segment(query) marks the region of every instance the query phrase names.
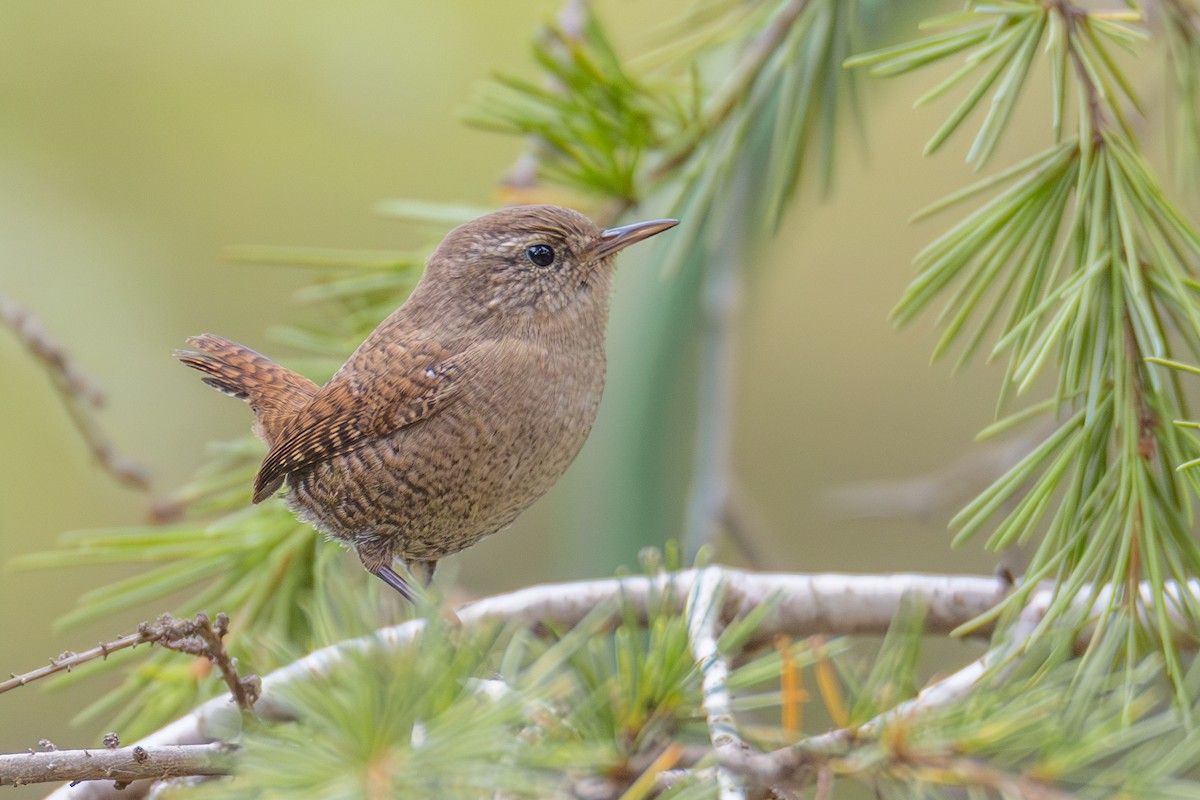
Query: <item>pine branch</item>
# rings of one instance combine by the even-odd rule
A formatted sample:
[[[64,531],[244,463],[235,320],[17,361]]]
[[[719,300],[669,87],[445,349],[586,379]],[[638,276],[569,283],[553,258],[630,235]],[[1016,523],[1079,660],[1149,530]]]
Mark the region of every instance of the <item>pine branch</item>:
[[[918,256],[919,276],[896,309],[901,322],[948,293],[937,357],[962,344],[961,365],[995,332],[994,354],[1009,353],[1007,385],[1023,391],[1058,366],[1055,396],[1032,411],[1058,410],[1057,424],[958,516],[960,540],[994,525],[988,544],[999,549],[1044,534],[1030,571],[1012,593],[1002,580],[754,575],[720,569],[533,589],[468,606],[461,617],[468,633],[498,620],[542,630],[585,625],[618,596],[626,618],[654,628],[645,638],[670,668],[698,666],[697,676],[656,677],[657,661],[616,642],[616,670],[582,681],[589,702],[612,700],[602,737],[618,740],[609,789],[639,790],[710,780],[726,798],[746,796],[741,774],[755,787],[772,775],[829,797],[834,776],[853,775],[930,787],[959,786],[1034,798],[1069,798],[1038,771],[974,757],[981,730],[952,717],[974,715],[1000,731],[1025,731],[988,693],[1025,686],[1032,708],[1088,719],[1066,761],[1113,764],[1126,752],[1099,737],[1120,718],[1121,735],[1159,744],[1165,722],[1126,725],[1157,700],[1142,690],[1144,643],[1157,639],[1184,715],[1191,710],[1183,650],[1194,651],[1200,588],[1185,480],[1171,469],[1200,453],[1198,443],[1165,423],[1183,411],[1182,393],[1145,366],[1175,343],[1200,354],[1200,307],[1194,296],[1200,239],[1142,161],[1125,110],[1138,100],[1109,51],[1141,44],[1134,14],[1060,0],[972,4],[949,22],[954,30],[853,60],[891,75],[965,52],[965,64],[921,99],[933,100],[974,76],[979,80],[929,142],[928,152],[939,149],[975,109],[987,109],[967,159],[979,168],[992,157],[1039,57],[1047,60],[1055,146],[944,200],[937,208],[1001,191]],[[538,46],[538,61],[556,83],[534,86],[506,78],[493,123],[540,143],[517,171],[601,195],[618,214],[652,193],[682,186],[681,206],[698,230],[719,230],[738,254],[761,243],[794,193],[801,164],[819,134],[828,166],[842,64],[858,4],[816,0],[778,0],[739,8],[728,39],[741,49],[727,81],[693,109],[672,103],[653,75],[629,69],[581,2]],[[865,682],[842,676],[856,699],[851,724],[771,754],[737,753],[760,742],[733,718],[741,698],[734,692],[736,651],[782,634],[883,633],[906,591],[932,599],[926,632],[1004,633],[990,653],[912,696],[916,649],[887,646]],[[208,596],[231,596],[253,635],[306,614],[326,615],[314,572],[321,553],[308,531],[260,511],[148,541],[127,533],[90,538],[90,557],[183,559],[151,574],[151,580],[111,587],[86,613],[98,614],[162,588],[211,578]],[[745,265],[697,234],[667,260],[703,278],[711,301],[703,383],[691,527],[699,541],[730,511],[729,399],[711,388],[732,386],[734,309]],[[349,670],[357,652],[409,648],[432,624],[418,620],[317,653],[272,674],[261,707],[267,720],[296,719],[295,687]],[[412,273],[379,264],[370,273],[342,275],[308,294],[352,310],[339,333],[291,331],[288,336],[322,354],[340,353]],[[698,684],[709,741],[720,755],[717,765],[673,770],[676,753],[639,742],[658,712],[678,710]],[[235,456],[191,493],[196,507],[228,511],[241,503]],[[1047,650],[1086,653],[1071,681],[1020,683]],[[228,704],[220,697],[154,736],[197,737]],[[1093,718],[1061,699],[1097,689],[1108,717]],[[544,737],[543,723],[507,719],[488,734]],[[680,622],[659,614],[684,614],[691,654],[678,650]],[[607,658],[608,639],[596,639],[581,660]],[[1167,7],[1192,26],[1190,2],[1175,0]],[[1034,416],[1027,410],[992,427],[1007,427]],[[427,730],[414,724],[409,743],[416,749]],[[1077,130],[1064,134],[1073,96]],[[862,723],[866,706],[883,710]],[[1063,697],[1041,697],[1047,684]],[[1110,674],[1127,683],[1114,691]]]
[[[1176,173],[1176,180],[1194,191],[1200,183],[1197,166],[1200,162],[1200,7],[1192,0],[1164,0],[1158,4],[1161,8],[1161,24],[1166,42],[1165,53],[1170,92],[1168,96],[1169,112],[1172,116],[1173,129],[1168,132]]]
[[[799,638],[820,633],[879,634],[885,632],[903,598],[920,597],[929,609],[925,622],[928,633],[945,635],[994,606],[1008,588],[1001,580],[984,577],[902,575],[879,576],[758,574],[713,567],[703,571],[709,581],[719,580],[724,588],[712,621],[730,625],[738,619],[755,618],[756,623],[739,644],[743,649],[769,643],[780,633]],[[590,618],[597,625],[604,622],[593,615],[606,608],[614,620],[631,612],[644,622],[649,614],[684,614],[691,594],[698,589],[701,571],[688,570],[676,573],[536,586],[478,601],[456,610],[464,631],[477,630],[496,622],[535,628],[571,628]],[[255,710],[260,720],[277,722],[294,719],[294,706],[285,699],[290,687],[339,672],[350,657],[377,649],[398,650],[410,647],[431,623],[417,618],[361,639],[350,640],[315,652],[264,677]],[[172,744],[192,744],[207,741],[207,731],[227,728],[229,697],[214,697],[194,711],[141,740],[144,747]],[[107,786],[93,783],[55,792],[54,798],[118,798]],[[118,796],[126,799],[140,796],[148,787],[138,782]],[[987,635],[985,626],[970,635]]]
[[[722,758],[727,767],[767,783],[785,781],[801,786],[816,780],[818,771],[834,756],[844,755],[860,742],[881,738],[888,726],[914,721],[922,714],[951,706],[969,696],[987,678],[995,678],[997,666],[1006,675],[1012,673],[1029,646],[1038,626],[1044,622],[1053,597],[1053,591],[1043,590],[1023,609],[1017,622],[1010,628],[1004,641],[979,658],[946,677],[937,680],[924,687],[914,696],[857,725],[835,729],[822,734],[806,738],[796,745],[767,754],[726,753]],[[1200,593],[1200,581],[1192,589]],[[1188,646],[1195,647],[1198,642],[1192,641]],[[1178,624],[1187,625],[1181,618]]]
[[[1098,673],[1092,666],[1061,662],[1048,670],[1044,663],[1023,664],[1026,655],[1036,651],[1038,627],[1044,623],[1053,592],[1048,589],[1039,594],[1039,602],[1027,607],[1003,644],[952,675],[928,685],[915,696],[860,724],[808,737],[793,745],[767,753],[735,751],[722,754],[721,765],[746,777],[752,787],[781,786],[801,791],[826,774],[842,774],[869,781],[875,778],[921,787],[970,786],[1022,797],[1065,799],[1075,797],[1070,787],[1124,786],[1129,797],[1160,798],[1164,787],[1161,762],[1141,783],[1146,793],[1138,791],[1138,782],[1115,777],[1128,769],[1122,766],[1095,782],[1065,774],[1082,766],[1081,751],[1101,765],[1102,775],[1136,744],[1165,730],[1178,728],[1175,711],[1158,711],[1161,701],[1144,692],[1145,664],[1120,681],[1093,673],[1080,681],[1079,672]],[[1024,771],[1005,768],[1012,758],[994,758],[1007,747],[1004,742],[1036,734],[1037,721],[1051,715],[1060,719],[1057,736],[1027,746],[1038,758]],[[1109,725],[1111,710],[1132,709],[1113,733],[1071,728],[1073,719],[1093,713],[1101,725]],[[1115,653],[1111,638],[1075,644],[1082,649],[1094,649],[1111,658]],[[1029,701],[1028,708],[1000,699],[989,705],[985,698],[996,693]],[[1190,754],[1196,747],[1195,737],[1184,735],[1179,750]],[[1163,742],[1154,746],[1167,762],[1173,761],[1170,744]],[[1043,765],[1055,763],[1055,751],[1061,751],[1066,761],[1048,770]],[[1192,582],[1190,593],[1200,592],[1200,582]],[[1184,646],[1194,650],[1198,642],[1193,638]],[[1131,693],[1128,685],[1143,685]]]
[[[1175,345],[1200,353],[1200,306],[1192,285],[1200,256],[1200,232],[1165,196],[1139,149],[1126,108],[1141,111],[1136,91],[1112,53],[1114,47],[1135,51],[1146,38],[1136,9],[1107,10],[1063,0],[972,4],[961,14],[940,20],[950,31],[853,58],[849,64],[892,76],[963,53],[963,66],[920,98],[926,103],[975,75],[977,82],[931,139],[926,152],[938,149],[991,94],[991,100],[967,158],[978,167],[986,162],[1013,118],[1013,111],[1039,57],[1050,70],[1054,146],[944,199],[923,215],[1007,186],[916,255],[918,274],[893,312],[897,322],[907,323],[940,296],[947,296],[939,321],[945,329],[933,357],[961,345],[960,367],[995,333],[992,355],[1008,354],[1008,366],[998,408],[1055,370],[1054,396],[1030,411],[1055,409],[1058,427],[954,518],[958,543],[990,527],[989,548],[1000,550],[1042,534],[1020,589],[1010,599],[1007,620],[1014,619],[1042,580],[1054,580],[1061,597],[1049,615],[1070,626],[1090,624],[1088,617],[1069,616],[1083,587],[1108,597],[1096,630],[1126,629],[1127,616],[1154,620],[1149,637],[1129,638],[1122,658],[1136,663],[1149,648],[1163,654],[1182,709],[1189,707],[1183,665],[1168,618],[1178,600],[1185,616],[1200,616],[1191,595],[1174,598],[1158,586],[1183,584],[1200,574],[1200,549],[1190,534],[1191,498],[1173,467],[1197,456],[1198,441],[1165,423],[1184,414],[1183,394],[1148,370],[1147,357],[1165,357]],[[1076,131],[1063,133],[1074,95]]]
[[[942,785],[954,787],[969,787],[995,792],[1004,797],[1018,797],[1024,800],[1073,800],[1077,795],[1056,789],[1049,781],[1002,770],[980,759],[951,755],[930,755],[913,753],[897,757],[894,763],[872,767],[882,772],[892,769],[930,785]],[[725,767],[739,773],[755,786],[764,789],[782,785],[797,792],[818,784],[822,776],[832,776],[831,758],[820,752],[785,751],[787,758],[781,758],[779,754],[743,754],[727,758],[724,762]]]
[[[755,36],[739,57],[728,78],[711,95],[701,116],[685,133],[682,141],[668,147],[664,156],[651,172],[652,182],[674,178],[678,170],[687,163],[706,140],[714,136],[729,120],[734,111],[746,101],[747,94],[761,74],[769,58],[777,54],[799,18],[809,5],[810,0],[787,0],[779,9],[762,31]]]
[[[735,479],[732,462],[737,356],[735,341],[746,266],[744,260],[749,244],[745,221],[736,217],[725,229],[722,240],[704,266],[704,284],[702,288],[702,327],[699,335],[701,348],[696,385],[697,420],[694,426],[695,444],[692,473],[682,538],[686,558],[694,559],[702,546],[713,542],[732,508]],[[747,188],[739,183],[738,189],[744,192]]]
[[[753,630],[738,633],[736,646],[744,649],[771,642],[780,633],[800,638],[817,634],[879,634],[887,630],[900,603],[915,599],[929,606],[922,625],[927,633],[946,633],[979,617],[980,609],[993,607],[1004,591],[997,579],[911,575],[872,576],[757,574],[714,567],[652,576],[540,586],[481,600],[457,610],[465,632],[499,622],[536,627],[574,627],[590,619],[590,626],[606,624],[603,614],[619,620],[634,615],[691,613],[695,641],[702,645],[715,625],[731,626],[754,616]],[[956,708],[986,678],[993,687],[1006,685],[1021,663],[1020,656],[1057,599],[1052,587],[1038,592],[1024,614],[1009,649],[995,651],[863,725],[806,739],[788,755],[777,755],[777,769],[794,775],[797,770],[817,769],[824,760],[844,755],[848,746],[886,739],[886,733],[914,716],[928,720],[931,713]],[[403,650],[417,641],[430,623],[421,618],[379,631],[371,637],[348,641],[314,653],[265,677],[257,710],[264,721],[294,720],[296,706],[284,699],[292,687],[337,674],[351,657],[378,649]],[[140,742],[144,747],[198,742],[227,715],[228,698],[216,698]],[[728,707],[722,702],[720,669],[708,676],[706,711],[716,723],[725,718]],[[1171,622],[1183,647],[1197,646],[1189,620],[1181,613]],[[96,784],[54,796],[99,798],[115,796]],[[1088,588],[1075,599],[1097,613],[1108,599]],[[1185,588],[1167,587],[1181,609],[1183,595],[1200,599],[1200,580]],[[715,663],[710,645],[693,650],[702,674]],[[720,601],[706,615],[699,602],[716,596],[720,584]],[[1073,646],[1081,650],[1094,646],[1086,631]],[[740,771],[745,764],[728,752],[721,759]],[[761,757],[746,761],[754,775],[763,772]],[[724,744],[729,727],[721,722],[717,735]],[[1139,590],[1148,595],[1153,589],[1144,583]],[[974,627],[971,633],[984,634],[987,629]],[[1156,624],[1150,616],[1142,624]],[[1101,596],[1093,606],[1092,594]]]

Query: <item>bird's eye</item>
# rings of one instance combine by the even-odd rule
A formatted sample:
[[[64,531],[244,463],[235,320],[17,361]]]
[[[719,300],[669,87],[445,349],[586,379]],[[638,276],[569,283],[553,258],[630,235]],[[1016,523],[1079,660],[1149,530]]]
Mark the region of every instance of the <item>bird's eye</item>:
[[[554,250],[549,246],[542,244],[536,244],[527,248],[525,252],[530,261],[537,266],[542,267],[548,267],[554,262],[555,258]]]

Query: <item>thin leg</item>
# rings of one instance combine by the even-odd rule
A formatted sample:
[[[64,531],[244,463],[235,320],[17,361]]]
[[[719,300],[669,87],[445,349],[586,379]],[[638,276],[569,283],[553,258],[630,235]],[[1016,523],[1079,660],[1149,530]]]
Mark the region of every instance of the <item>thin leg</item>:
[[[416,607],[416,594],[411,585],[400,576],[389,565],[383,565],[375,568],[367,568]],[[408,564],[409,570],[414,578],[421,581],[426,586],[430,584],[437,560],[429,561],[413,561]],[[441,609],[441,617],[455,629],[462,628],[462,622],[452,608],[442,604]]]
[[[388,585],[399,593],[411,603],[416,603],[416,594],[410,585],[388,565],[385,564],[369,570],[375,575]]]
[[[413,560],[406,563],[413,578],[421,582],[423,586],[428,587],[431,585],[438,560]]]

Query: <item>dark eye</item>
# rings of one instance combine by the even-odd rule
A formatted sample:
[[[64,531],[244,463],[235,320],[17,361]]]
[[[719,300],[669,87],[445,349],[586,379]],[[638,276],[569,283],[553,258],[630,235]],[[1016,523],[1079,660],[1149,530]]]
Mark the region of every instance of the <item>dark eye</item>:
[[[546,267],[552,264],[555,259],[555,254],[552,248],[543,244],[536,244],[527,248],[525,252],[530,261],[537,266],[542,267]]]

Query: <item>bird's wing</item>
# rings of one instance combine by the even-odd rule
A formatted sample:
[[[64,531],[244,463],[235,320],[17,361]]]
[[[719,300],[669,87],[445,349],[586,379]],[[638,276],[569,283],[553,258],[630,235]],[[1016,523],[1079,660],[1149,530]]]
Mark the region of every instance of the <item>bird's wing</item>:
[[[489,341],[465,346],[446,345],[432,340],[418,339],[388,342],[385,351],[372,352],[372,361],[384,368],[371,370],[343,368],[313,399],[292,418],[264,460],[255,481],[254,502],[260,502],[278,489],[287,474],[300,471],[427,418],[441,410],[454,401],[468,365],[476,362],[493,343]]]

